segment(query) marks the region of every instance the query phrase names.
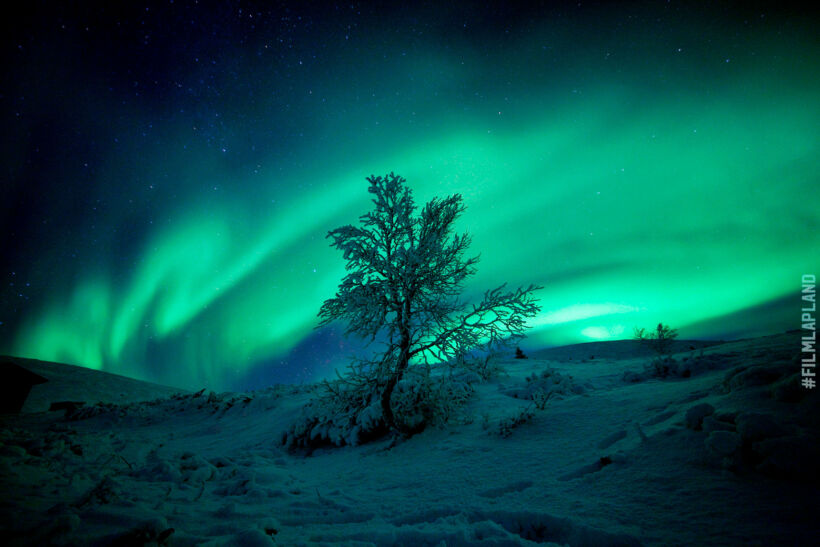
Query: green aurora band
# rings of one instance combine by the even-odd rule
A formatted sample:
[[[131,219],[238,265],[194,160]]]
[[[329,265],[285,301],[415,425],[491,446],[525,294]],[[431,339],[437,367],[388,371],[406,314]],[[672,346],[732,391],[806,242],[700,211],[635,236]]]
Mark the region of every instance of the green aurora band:
[[[158,123],[155,131],[179,146],[152,146],[109,157],[96,177],[113,181],[121,170],[137,165],[146,180],[162,181],[159,166],[138,164],[134,156],[157,158],[166,179],[179,180],[179,195],[138,240],[132,271],[115,274],[101,254],[75,277],[58,284],[41,306],[27,314],[7,352],[21,356],[72,363],[183,387],[226,389],[257,366],[283,358],[312,335],[321,301],[331,296],[344,273],[342,257],[323,238],[329,229],[354,221],[370,208],[365,176],[393,171],[407,178],[419,205],[432,197],[461,192],[467,208],[459,224],[473,236],[472,252],[481,255],[478,272],[465,291],[474,300],[485,290],[506,282],[512,286],[539,283],[542,314],[534,321],[525,348],[630,337],[633,326],[652,326],[660,320],[680,328],[682,337],[753,335],[798,326],[798,316],[758,311],[799,291],[800,274],[817,272],[820,265],[820,208],[818,204],[820,98],[805,65],[817,68],[813,50],[791,67],[700,59],[669,68],[662,84],[643,75],[659,68],[635,60],[621,77],[598,60],[561,79],[530,74],[514,86],[505,75],[527,72],[539,47],[525,42],[505,50],[514,66],[459,55],[417,50],[414,61],[392,58],[393,83],[383,83],[377,66],[361,75],[387,105],[370,111],[363,105],[334,113],[326,104],[298,115],[317,118],[304,138],[293,137],[294,160],[269,162],[254,172],[238,169],[225,154],[182,144],[185,139],[180,122]],[[457,83],[470,80],[488,98],[482,102],[465,95]],[[318,82],[311,94],[332,96],[331,83]],[[339,91],[338,104],[352,103],[353,89]],[[325,370],[311,372],[317,377],[344,363],[344,353]]]

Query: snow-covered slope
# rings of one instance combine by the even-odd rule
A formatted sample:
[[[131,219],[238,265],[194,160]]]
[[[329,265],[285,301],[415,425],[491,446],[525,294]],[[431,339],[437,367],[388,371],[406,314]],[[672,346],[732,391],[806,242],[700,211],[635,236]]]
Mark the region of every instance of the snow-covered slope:
[[[0,356],[0,362],[12,362],[46,378],[47,382],[33,387],[23,407],[22,412],[38,412],[47,411],[52,403],[63,401],[81,401],[92,404],[97,402],[116,403],[121,404],[148,400],[177,393],[185,393],[185,390],[137,380],[116,374],[66,364],[16,357]]]
[[[22,544],[315,545],[792,545],[807,544],[816,537],[816,503],[818,497],[818,395],[796,386],[800,346],[795,333],[702,347],[676,355],[680,374],[661,379],[644,373],[647,357],[635,357],[628,340],[599,348],[591,361],[588,347],[540,353],[545,358],[506,361],[508,375],[478,385],[461,421],[442,429],[431,429],[391,447],[387,439],[363,445],[319,449],[309,457],[283,449],[281,439],[312,395],[310,387],[279,386],[247,394],[179,394],[142,403],[94,405],[72,413],[46,412],[2,417],[0,435],[0,540],[5,544]],[[535,385],[557,392],[541,410],[529,398]]]

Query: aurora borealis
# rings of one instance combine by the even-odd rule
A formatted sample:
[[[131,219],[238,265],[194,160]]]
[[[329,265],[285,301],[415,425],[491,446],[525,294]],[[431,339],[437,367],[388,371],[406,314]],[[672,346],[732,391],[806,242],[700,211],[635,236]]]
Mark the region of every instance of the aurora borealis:
[[[342,366],[358,342],[341,338],[341,329],[314,330],[317,312],[343,276],[343,260],[323,236],[369,210],[366,176],[394,171],[406,178],[420,204],[436,195],[462,193],[467,209],[460,223],[473,237],[472,252],[482,256],[467,297],[501,284],[539,284],[542,310],[524,347],[630,337],[633,325],[673,324],[684,337],[739,337],[798,329],[800,275],[820,270],[818,127],[820,123],[820,60],[815,19],[781,3],[651,3],[626,7],[558,2],[541,9],[451,3],[375,10],[367,5],[218,3],[219,8],[177,0],[121,7],[88,3],[81,8],[36,3],[3,34],[2,143],[0,353],[72,363],[181,387],[223,389],[262,387],[275,380],[310,380]]]

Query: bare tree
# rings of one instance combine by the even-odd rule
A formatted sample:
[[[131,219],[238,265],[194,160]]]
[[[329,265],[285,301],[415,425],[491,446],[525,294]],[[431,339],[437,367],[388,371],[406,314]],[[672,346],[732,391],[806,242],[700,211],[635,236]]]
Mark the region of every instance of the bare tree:
[[[375,209],[360,217],[360,226],[347,225],[328,232],[332,245],[343,252],[347,272],[334,297],[324,302],[319,313],[321,326],[338,319],[347,322],[346,334],[355,334],[384,344],[384,350],[373,360],[361,362],[352,368],[358,385],[377,390],[385,422],[393,430],[412,435],[394,415],[391,400],[394,390],[410,367],[416,365],[429,367],[431,362],[463,363],[465,353],[479,347],[487,347],[523,336],[526,319],[535,316],[540,309],[532,293],[540,287],[534,285],[505,292],[505,285],[485,292],[481,303],[469,304],[459,298],[465,279],[474,274],[479,256],[464,258],[471,239],[467,234],[453,234],[453,225],[465,209],[459,194],[429,201],[418,216],[414,216],[417,208],[404,178],[391,173],[385,176],[367,178]]]

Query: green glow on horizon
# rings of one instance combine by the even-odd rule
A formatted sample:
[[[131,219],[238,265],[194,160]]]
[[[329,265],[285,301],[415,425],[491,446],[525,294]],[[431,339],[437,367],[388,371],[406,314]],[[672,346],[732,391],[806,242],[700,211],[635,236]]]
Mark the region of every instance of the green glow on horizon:
[[[633,326],[650,326],[662,321],[680,329],[682,336],[710,336],[696,325],[778,299],[797,290],[800,273],[816,272],[820,263],[820,212],[818,196],[820,104],[814,85],[804,83],[799,74],[779,75],[765,69],[746,69],[709,87],[709,93],[686,93],[682,75],[680,92],[664,94],[627,82],[589,84],[581,94],[564,93],[567,83],[532,84],[515,100],[488,111],[454,111],[460,100],[450,95],[418,115],[422,122],[408,128],[399,115],[379,121],[381,129],[350,140],[343,136],[360,122],[355,111],[326,122],[329,135],[338,135],[325,154],[309,142],[302,152],[309,161],[249,178],[224,200],[208,201],[191,191],[143,241],[132,274],[119,282],[95,273],[62,290],[46,307],[29,316],[12,349],[20,356],[62,361],[184,386],[225,385],[260,361],[284,355],[311,334],[321,302],[332,295],[344,272],[341,256],[323,238],[328,230],[355,221],[370,207],[365,176],[393,171],[407,178],[419,206],[434,196],[462,193],[467,209],[459,223],[473,236],[472,253],[482,255],[477,274],[465,291],[471,298],[506,281],[512,286],[540,283],[543,312],[533,323],[529,343],[534,346],[629,337]],[[482,76],[430,54],[442,68],[440,80],[419,78],[431,89],[447,89],[453,82]],[[234,175],[214,159],[195,173],[219,185]],[[171,364],[148,373],[157,351]],[[782,83],[774,96],[773,80]],[[176,165],[181,177],[189,168]],[[755,318],[765,329],[766,317]]]
[[[623,325],[613,325],[609,327],[594,327],[596,326],[587,327],[581,330],[582,335],[590,339],[598,340],[619,339],[627,337],[627,332]]]

